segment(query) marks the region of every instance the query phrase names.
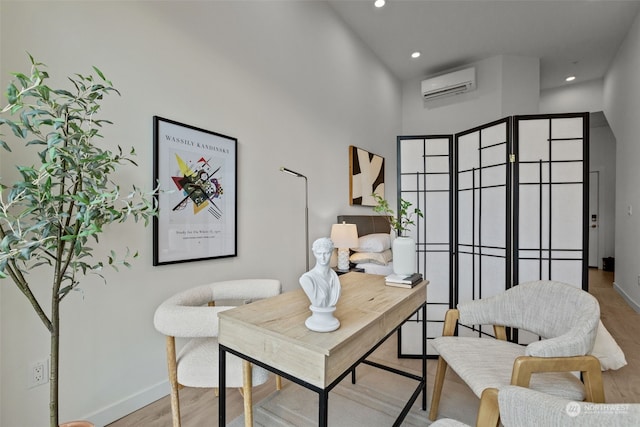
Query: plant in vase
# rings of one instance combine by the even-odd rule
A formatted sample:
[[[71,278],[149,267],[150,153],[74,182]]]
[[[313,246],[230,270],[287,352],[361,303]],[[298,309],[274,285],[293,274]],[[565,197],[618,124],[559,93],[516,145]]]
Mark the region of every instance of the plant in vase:
[[[393,269],[395,274],[402,275],[409,275],[416,272],[415,241],[410,237],[405,235],[411,226],[415,225],[414,217],[424,217],[422,212],[418,207],[411,209],[412,203],[404,199],[400,199],[398,212],[397,216],[389,205],[388,201],[374,192],[372,195],[377,203],[373,210],[378,213],[384,214],[389,221],[391,227],[396,236],[393,240],[392,250],[393,254]]]
[[[80,283],[81,277],[93,273],[105,280],[100,273],[104,263],[93,258],[99,235],[112,223],[124,223],[127,219],[144,220],[145,227],[156,213],[152,193],[145,193],[135,186],[127,195],[121,195],[119,187],[111,178],[122,164],[138,165],[132,160],[134,150],[124,154],[119,146],[116,152],[99,147],[95,142],[102,126],[111,122],[96,117],[104,96],[110,93],[119,93],[97,68],[93,67],[95,74],[70,76],[71,89],[50,88],[45,82],[49,77],[44,64],[36,62],[30,54],[31,74],[16,73],[6,92],[8,104],[0,110],[0,128],[9,128],[14,135],[13,142],[22,140],[25,146],[20,152],[21,156],[33,149],[35,159],[25,165],[16,165],[19,174],[12,184],[0,184],[0,279],[11,279],[28,300],[50,335],[50,427],[58,427],[58,395],[60,324],[60,304]],[[118,260],[113,250],[106,262],[117,270],[116,264],[129,266],[129,258],[138,257],[136,252]],[[29,272],[45,269],[48,283],[34,281]],[[48,307],[35,295],[44,295],[38,288],[49,286]],[[11,153],[10,141],[0,134],[0,146]]]

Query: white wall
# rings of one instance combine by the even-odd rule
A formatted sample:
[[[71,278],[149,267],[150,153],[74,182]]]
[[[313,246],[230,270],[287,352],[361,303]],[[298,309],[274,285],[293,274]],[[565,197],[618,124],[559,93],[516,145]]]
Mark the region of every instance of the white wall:
[[[598,222],[599,229],[598,244],[598,267],[602,269],[602,257],[615,257],[615,223],[616,155],[616,141],[610,127],[605,125],[590,128],[590,171],[599,171],[598,208],[599,217]]]
[[[442,134],[456,133],[515,114],[536,114],[538,109],[539,83],[539,59],[533,58],[500,55],[465,65],[463,68],[475,65],[477,90],[425,103],[422,98],[420,84],[427,76],[402,82],[403,95],[402,126],[403,135]]]
[[[638,70],[640,70],[640,15],[635,21],[624,41],[619,49],[613,62],[605,77],[604,92],[604,112],[609,122],[617,143],[616,168],[616,221],[615,244],[616,263],[615,279],[616,287],[619,291],[637,311],[640,311],[640,289],[638,276],[640,276],[640,184],[640,169],[637,164],[640,159],[640,143],[638,137],[640,133],[640,83],[638,79]],[[630,207],[633,215],[628,214]]]
[[[603,79],[597,79],[579,83],[568,83],[553,89],[549,89],[541,92],[540,97],[540,106],[539,108],[541,113],[561,113],[584,112],[595,112],[603,110]]]
[[[616,140],[606,120],[600,117],[603,106],[603,97],[604,79],[598,79],[579,83],[568,83],[556,88],[542,91],[540,95],[540,113],[550,114],[555,113],[586,112],[596,113],[596,120],[591,120],[590,137],[590,171],[599,171],[599,220],[598,267],[602,269],[602,257],[615,257],[615,210]]]
[[[286,290],[296,289],[305,264],[304,231],[304,181],[279,172],[282,165],[308,175],[311,240],[327,234],[338,213],[370,214],[372,209],[348,206],[348,145],[355,145],[387,158],[387,188],[395,189],[395,139],[401,128],[401,90],[397,81],[344,25],[324,2],[245,1],[241,2],[122,2],[2,1],[0,87],[6,87],[9,72],[28,71],[27,50],[46,65],[59,82],[70,73],[90,71],[91,64],[99,67],[123,94],[106,100],[103,114],[116,124],[104,131],[106,145],[136,146],[139,166],[119,175],[123,186],[133,183],[146,188],[152,187],[152,115],[158,115],[238,138],[238,257],[152,268],[152,230],[131,224],[112,229],[100,240],[107,247],[139,249],[141,257],[130,270],[105,273],[108,285],[91,278],[63,304],[61,386],[61,420],[89,418],[102,425],[168,393],[163,337],[152,328],[152,314],[159,303],[177,291],[214,280],[243,277],[273,277],[281,280]],[[47,425],[48,387],[26,388],[26,365],[48,355],[47,335],[25,299],[7,282],[0,289],[1,379],[1,425],[8,427]],[[1,155],[1,170],[9,177],[14,164],[25,160],[23,151],[14,147],[14,156]],[[33,275],[34,280],[41,280],[46,291],[46,277]],[[388,197],[395,202],[395,191],[389,190]]]

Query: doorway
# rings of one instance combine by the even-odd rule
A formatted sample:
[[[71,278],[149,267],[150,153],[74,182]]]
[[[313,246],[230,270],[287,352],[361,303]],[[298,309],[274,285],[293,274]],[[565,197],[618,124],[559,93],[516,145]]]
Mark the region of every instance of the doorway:
[[[599,171],[590,171],[589,184],[589,249],[588,264],[589,268],[598,268],[599,250],[599,228],[598,224],[599,212],[599,203],[598,199],[599,191]]]
[[[603,112],[590,113],[590,145],[589,162],[590,180],[589,203],[589,247],[588,264],[590,268],[603,269],[603,258],[615,257],[615,198],[616,142],[615,137]]]

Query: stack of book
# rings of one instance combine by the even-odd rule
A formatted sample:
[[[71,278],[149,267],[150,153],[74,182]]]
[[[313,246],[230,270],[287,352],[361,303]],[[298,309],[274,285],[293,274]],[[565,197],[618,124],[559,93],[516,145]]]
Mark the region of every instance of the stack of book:
[[[389,286],[399,287],[406,288],[411,288],[422,281],[422,273],[414,273],[410,275],[405,275],[391,274],[385,277],[386,285]]]

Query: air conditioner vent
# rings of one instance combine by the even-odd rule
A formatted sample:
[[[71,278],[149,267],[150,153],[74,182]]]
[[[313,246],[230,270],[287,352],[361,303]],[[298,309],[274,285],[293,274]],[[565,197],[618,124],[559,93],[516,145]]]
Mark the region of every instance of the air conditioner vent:
[[[423,100],[431,100],[466,92],[475,89],[476,85],[475,78],[475,67],[460,70],[423,80],[421,85],[422,91]]]

